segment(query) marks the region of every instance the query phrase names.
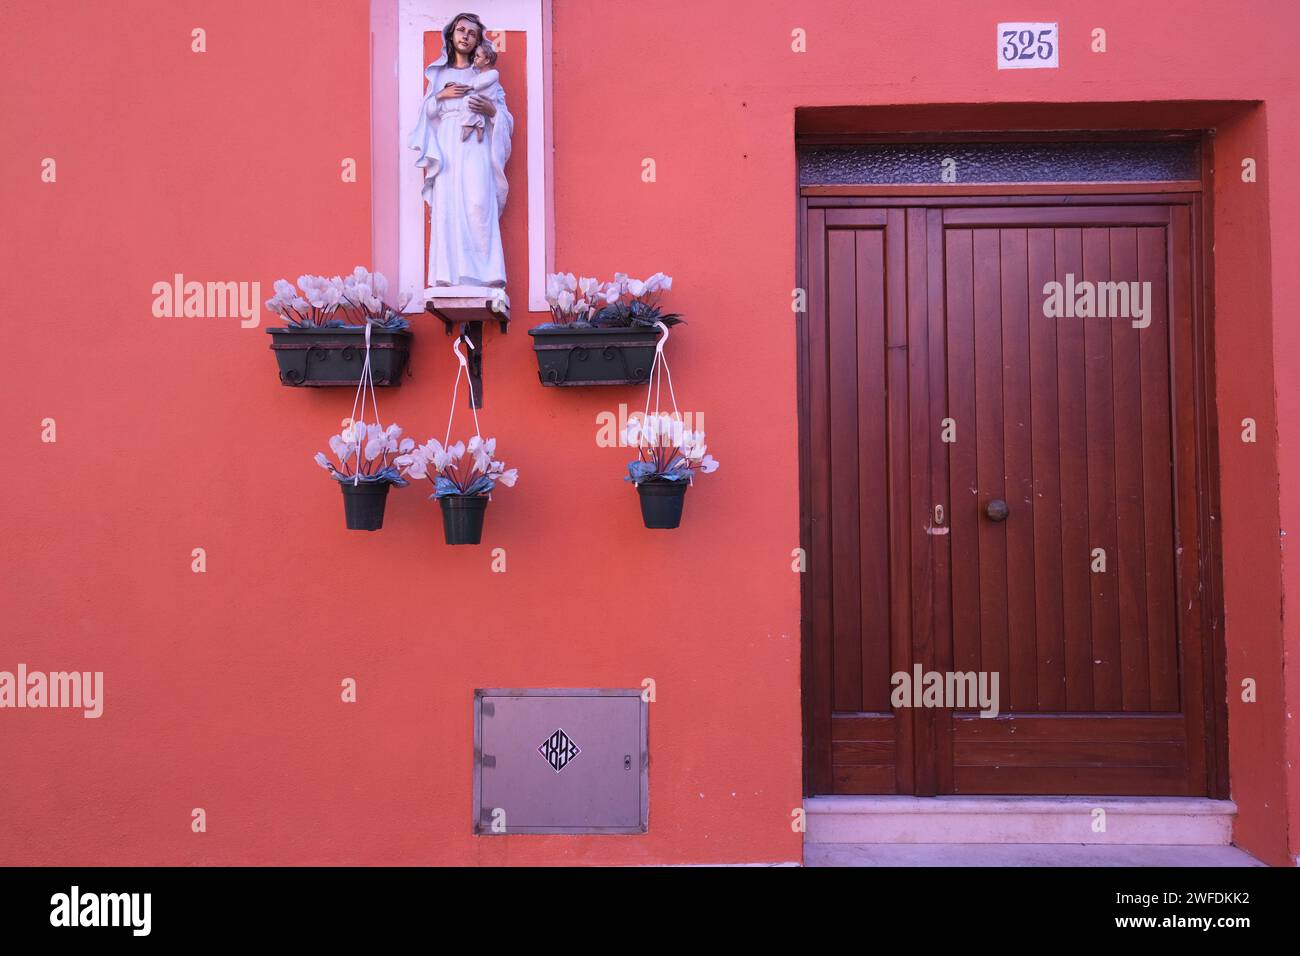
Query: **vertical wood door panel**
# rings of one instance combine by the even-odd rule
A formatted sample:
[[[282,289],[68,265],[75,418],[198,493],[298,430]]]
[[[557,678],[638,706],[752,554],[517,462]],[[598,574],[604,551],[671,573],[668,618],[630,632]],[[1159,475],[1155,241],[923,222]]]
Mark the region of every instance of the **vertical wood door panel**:
[[[1194,346],[1196,317],[1191,211],[1183,198],[1144,205],[1090,197],[1082,203],[1005,206],[809,208],[804,221],[809,294],[806,378],[810,516],[811,786],[819,793],[986,793],[1207,794],[1213,675],[1201,591],[1204,539]],[[974,708],[894,706],[890,675],[915,669],[997,674],[999,717],[980,717]],[[1048,316],[1045,284],[1093,285],[1093,307],[1127,305],[1122,316]],[[990,518],[992,502],[1007,504],[1005,521]]]
[[[809,314],[819,317],[809,328],[808,424],[811,456],[823,465],[811,488],[810,621],[818,638],[812,652],[814,711],[813,783],[820,793],[892,793],[912,788],[911,715],[896,716],[890,709],[890,682],[896,645],[911,641],[911,619],[906,606],[909,583],[907,528],[909,450],[906,351],[892,348],[894,339],[907,343],[907,304],[890,300],[905,293],[907,266],[902,213],[832,209],[833,215],[809,214],[806,238],[810,275]]]
[[[1026,327],[1029,342],[1030,422],[1030,472],[1033,513],[1034,632],[1037,669],[1037,698],[1042,710],[1067,711],[1065,623],[1065,569],[1063,565],[1062,450],[1060,443],[1060,372],[1057,359],[1057,322],[1029,322]],[[1055,277],[1055,238],[1053,229],[1028,229],[1027,234],[1027,288],[1040,290]]]

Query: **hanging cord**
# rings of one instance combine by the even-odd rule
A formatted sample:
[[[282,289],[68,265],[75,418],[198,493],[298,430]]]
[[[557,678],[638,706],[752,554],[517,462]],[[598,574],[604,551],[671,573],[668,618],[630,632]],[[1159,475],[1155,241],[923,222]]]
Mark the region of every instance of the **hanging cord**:
[[[666,374],[675,420],[674,429],[682,428],[682,420],[676,401],[669,367],[664,348],[670,333],[667,325],[662,322],[656,322],[656,326],[663,333],[657,342],[647,388],[647,395],[642,424],[640,439],[644,441],[648,424],[651,395],[653,391],[656,416],[661,412],[661,396],[663,379]]]
[[[670,333],[668,327],[662,322],[656,322],[656,327],[662,330],[663,334],[657,342],[649,378],[646,403],[643,418],[648,415],[652,390],[654,390],[656,413],[660,411],[661,386],[664,373],[667,373],[670,396],[673,406],[674,413],[680,417],[672,385],[671,374],[664,351],[665,345]]]
[[[468,374],[468,365],[466,356],[461,352],[459,346],[462,340],[472,349],[476,348],[474,344],[463,332],[453,342],[452,349],[459,363],[457,374],[453,389],[453,394],[448,424],[444,440],[444,448],[448,447],[456,406],[459,383],[464,374],[470,391],[471,409],[474,419],[476,435],[481,436],[474,400],[473,383]]]
[[[381,424],[373,382],[373,376],[371,368],[371,323],[367,321],[364,329],[365,341],[365,355],[361,375],[350,418],[355,438],[358,421],[362,428],[362,435],[357,441],[356,464],[354,474],[354,487],[358,486],[362,465],[362,445],[365,433],[365,388],[369,386],[372,409],[377,425]],[[360,419],[357,418],[358,402],[360,403]]]

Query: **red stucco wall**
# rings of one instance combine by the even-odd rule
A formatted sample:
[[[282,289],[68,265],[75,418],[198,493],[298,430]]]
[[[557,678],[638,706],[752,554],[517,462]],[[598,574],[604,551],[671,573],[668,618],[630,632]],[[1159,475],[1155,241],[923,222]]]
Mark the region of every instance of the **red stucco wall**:
[[[154,319],[151,284],[172,278],[270,282],[306,271],[336,273],[370,260],[369,3],[10,3],[0,15],[4,296],[12,341],[3,435],[19,466],[4,509],[1,668],[104,670],[105,716],[93,721],[65,711],[0,711],[0,820],[0,863],[497,863],[774,861],[800,858],[789,812],[800,802],[799,593],[789,554],[798,542],[794,335],[794,108],[803,105],[1261,99],[1263,109],[1225,111],[1215,203],[1218,360],[1233,795],[1240,805],[1239,842],[1274,863],[1287,860],[1287,801],[1300,814],[1300,743],[1286,718],[1281,647],[1300,653],[1300,622],[1281,619],[1281,593],[1300,594],[1296,561],[1282,570],[1277,529],[1300,529],[1300,376],[1289,360],[1300,340],[1286,307],[1299,298],[1296,183],[1272,174],[1300,145],[1291,44],[1300,16],[1291,4],[1183,2],[997,5],[940,2],[879,6],[816,0],[797,5],[555,1],[553,56],[557,262],[566,271],[674,274],[671,302],[691,323],[674,337],[673,372],[682,406],[702,412],[721,470],[692,489],[680,531],[656,535],[642,529],[619,450],[596,447],[596,414],[639,401],[636,390],[541,390],[524,330],[521,216],[506,235],[517,321],[509,336],[488,332],[484,426],[522,478],[493,501],[483,548],[445,548],[434,506],[415,488],[395,493],[381,535],[344,532],[337,490],[310,460],[349,409],[351,395],[280,388],[264,332],[228,319]],[[654,677],[650,834],[643,837],[476,839],[469,835],[470,692],[477,686],[634,686]],[[379,396],[384,414],[423,439],[442,429],[453,367],[440,330],[419,323],[412,380]],[[1060,71],[995,71],[997,20],[1059,19],[1064,37]],[[1260,159],[1260,183],[1234,181],[1236,152]],[[1234,690],[1245,675],[1260,681],[1260,703],[1240,704]],[[1246,414],[1262,423],[1258,446],[1234,441]],[[1087,52],[1092,27],[1108,29],[1109,53]],[[358,703],[339,701],[342,678],[358,680]],[[340,181],[343,158],[359,160],[358,183]],[[490,571],[492,547],[507,549],[508,572]],[[808,31],[808,53],[789,51],[794,27]],[[190,52],[192,28],[207,29],[207,53]],[[57,183],[40,182],[42,158],[57,159]],[[190,832],[192,808],[206,808],[208,832]],[[45,417],[57,419],[58,443],[39,441]],[[190,572],[194,547],[207,549],[207,573]],[[641,182],[643,158],[657,160],[657,183]],[[1300,677],[1287,672],[1293,711]]]

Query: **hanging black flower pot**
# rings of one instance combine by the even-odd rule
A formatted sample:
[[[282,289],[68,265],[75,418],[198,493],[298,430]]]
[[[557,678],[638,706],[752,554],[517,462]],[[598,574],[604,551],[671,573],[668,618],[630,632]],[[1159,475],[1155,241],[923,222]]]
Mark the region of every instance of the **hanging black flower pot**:
[[[657,328],[636,326],[628,328],[579,328],[558,326],[529,329],[538,363],[540,382],[546,386],[573,386],[643,384],[648,381],[660,332]]]
[[[680,524],[688,482],[657,479],[649,479],[636,484],[645,528],[653,529],[675,529]]]
[[[464,544],[475,545],[480,544],[486,510],[489,500],[486,495],[448,495],[438,498],[443,517],[445,541],[448,545],[457,545]]]
[[[366,354],[364,325],[343,327],[267,328],[266,332],[272,336],[271,348],[277,359],[281,384],[288,386],[358,386]],[[374,326],[371,333],[371,367],[374,386],[398,386],[408,364],[412,334],[408,329],[386,330]]]
[[[346,525],[349,530],[378,531],[382,526],[387,496],[391,483],[387,481],[371,482],[361,482],[354,485],[351,480],[339,481],[344,500]]]

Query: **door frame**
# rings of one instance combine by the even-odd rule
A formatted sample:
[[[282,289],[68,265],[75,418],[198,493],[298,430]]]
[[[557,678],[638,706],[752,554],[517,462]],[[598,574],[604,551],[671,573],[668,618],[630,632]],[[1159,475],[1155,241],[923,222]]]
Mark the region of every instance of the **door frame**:
[[[1153,203],[1186,205],[1191,217],[1191,262],[1192,280],[1190,369],[1193,399],[1186,428],[1193,434],[1190,453],[1179,453],[1177,437],[1174,442],[1176,474],[1190,470],[1196,492],[1192,508],[1181,517],[1196,530],[1202,559],[1196,574],[1179,577],[1179,595],[1191,590],[1192,612],[1180,612],[1179,643],[1199,634],[1203,671],[1201,675],[1207,794],[1220,799],[1229,796],[1227,729],[1226,647],[1223,625],[1220,521],[1214,364],[1212,257],[1212,172],[1207,134],[1195,134],[1201,141],[1201,179],[1158,183],[1069,183],[1001,184],[796,186],[796,273],[798,289],[809,290],[808,230],[810,209],[834,207],[914,207],[1032,205],[1055,202],[1079,205]],[[809,311],[796,312],[797,373],[799,437],[800,546],[804,555],[812,556],[812,461]],[[812,691],[812,605],[816,598],[808,572],[800,575],[803,795],[814,796],[814,735],[817,718]],[[945,139],[977,138],[984,142],[1023,142],[1025,134],[942,134]],[[908,144],[927,140],[925,134],[866,136],[862,142]],[[1117,134],[1052,134],[1054,140],[1083,143]],[[1123,133],[1131,139],[1160,138],[1188,133]]]

